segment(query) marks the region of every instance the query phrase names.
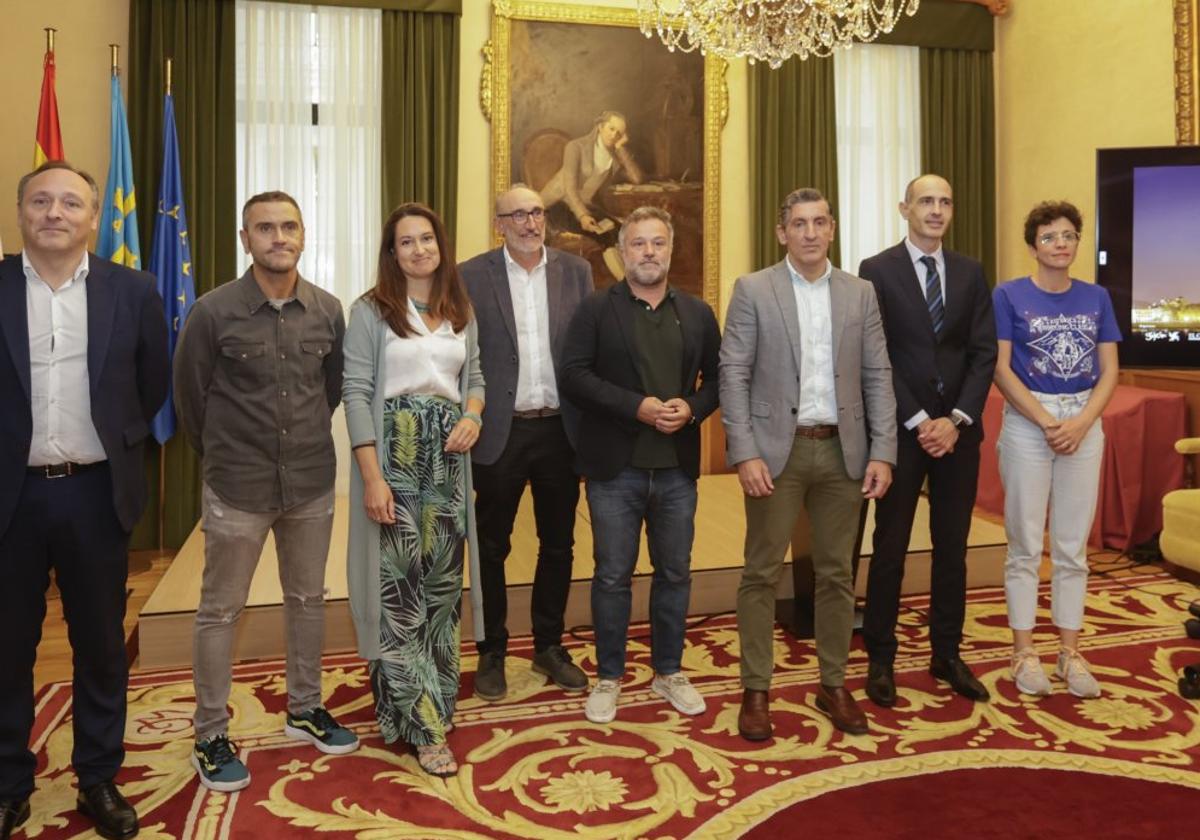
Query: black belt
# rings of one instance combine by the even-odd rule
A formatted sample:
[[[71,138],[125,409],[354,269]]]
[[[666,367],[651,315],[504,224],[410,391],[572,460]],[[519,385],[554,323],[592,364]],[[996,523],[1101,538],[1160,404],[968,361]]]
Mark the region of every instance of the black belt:
[[[560,410],[555,408],[540,408],[538,409],[522,410],[513,412],[513,417],[517,419],[535,419],[560,416]]]
[[[838,436],[839,430],[837,425],[828,425],[796,426],[795,436],[810,439],[827,439]]]
[[[107,464],[107,460],[85,464],[70,462],[33,466],[27,466],[27,474],[33,475],[50,479],[67,477],[98,468]]]

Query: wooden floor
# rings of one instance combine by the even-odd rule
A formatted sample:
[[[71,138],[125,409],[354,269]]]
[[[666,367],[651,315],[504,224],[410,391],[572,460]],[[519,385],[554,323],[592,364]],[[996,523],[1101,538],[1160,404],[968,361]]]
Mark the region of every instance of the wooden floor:
[[[197,527],[173,560],[142,551],[131,558],[130,601],[125,627],[130,634],[137,628],[136,642],[140,650],[161,642],[174,651],[190,650],[190,619],[199,601],[200,576],[203,565],[203,536]],[[743,499],[734,475],[713,475],[700,478],[692,570],[697,573],[692,606],[694,612],[711,611],[712,598],[729,597],[729,577],[706,573],[735,571],[741,567],[744,535]],[[347,500],[339,497],[326,579],[328,600],[336,611],[329,619],[330,649],[353,647],[353,639],[339,637],[352,632],[348,617],[345,568]],[[274,542],[270,538],[253,582],[242,636],[251,641],[261,637],[260,626],[279,625],[276,612],[281,596],[274,559]],[[522,502],[512,540],[513,551],[508,564],[509,585],[514,589],[509,612],[515,618],[520,612],[520,590],[531,584],[537,547],[531,503],[528,493]],[[35,676],[38,684],[70,677],[70,651],[58,601],[51,601]],[[591,525],[586,501],[581,499],[577,517],[574,578],[577,582],[571,601],[574,610],[586,613],[586,583],[593,575]],[[1003,526],[983,516],[972,519],[971,546],[1003,546]],[[909,552],[918,554],[929,551],[927,506],[921,504]],[[978,554],[984,560],[971,563],[975,583],[994,580],[999,573],[995,551]],[[905,590],[920,591],[928,585],[927,563],[910,562]],[[650,567],[644,539],[637,573],[648,576]],[[871,520],[870,516],[862,553],[871,553]],[[172,627],[172,638],[164,638],[164,626]],[[154,624],[155,619],[174,621],[172,625]],[[866,575],[860,570],[859,590]]]

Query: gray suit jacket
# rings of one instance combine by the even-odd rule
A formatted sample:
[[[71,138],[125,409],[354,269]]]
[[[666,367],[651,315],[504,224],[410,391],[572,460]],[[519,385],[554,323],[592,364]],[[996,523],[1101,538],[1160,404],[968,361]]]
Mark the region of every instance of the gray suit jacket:
[[[720,357],[720,402],[726,435],[728,464],[733,465],[756,457],[764,459],[773,478],[783,471],[793,444],[800,393],[801,349],[799,318],[790,274],[784,260],[776,265],[738,279],[729,303]],[[839,434],[848,476],[857,479],[863,477],[868,459],[896,464],[896,409],[889,358],[873,285],[835,267],[830,283],[834,367]]]
[[[481,436],[472,451],[472,462],[483,465],[493,464],[503,452],[510,432],[519,370],[519,352],[513,306],[503,249],[497,248],[474,257],[458,266],[471,299],[479,332],[479,348],[486,393]],[[584,259],[547,247],[546,276],[551,348],[564,424],[570,443],[575,444],[579,412],[562,394],[560,367],[566,339],[566,330],[577,307],[594,290],[590,265]]]

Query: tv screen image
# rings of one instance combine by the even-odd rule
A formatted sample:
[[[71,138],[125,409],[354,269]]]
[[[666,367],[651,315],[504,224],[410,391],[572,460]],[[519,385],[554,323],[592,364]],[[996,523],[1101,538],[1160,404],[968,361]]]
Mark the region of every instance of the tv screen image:
[[[1133,245],[1131,330],[1146,342],[1200,342],[1200,166],[1134,167]]]
[[[1200,146],[1173,146],[1097,150],[1096,281],[1109,291],[1124,340],[1118,346],[1121,366],[1130,367],[1200,368]]]

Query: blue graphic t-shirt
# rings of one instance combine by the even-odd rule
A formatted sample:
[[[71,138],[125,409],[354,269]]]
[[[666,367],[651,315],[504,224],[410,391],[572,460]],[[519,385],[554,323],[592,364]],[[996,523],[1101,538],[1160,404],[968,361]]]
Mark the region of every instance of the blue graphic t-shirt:
[[[998,339],[1012,342],[1011,368],[1030,391],[1054,394],[1076,393],[1092,388],[1100,374],[1098,344],[1121,341],[1108,290],[1100,286],[1073,279],[1067,292],[1051,293],[1038,288],[1028,276],[1001,284],[993,292]]]

